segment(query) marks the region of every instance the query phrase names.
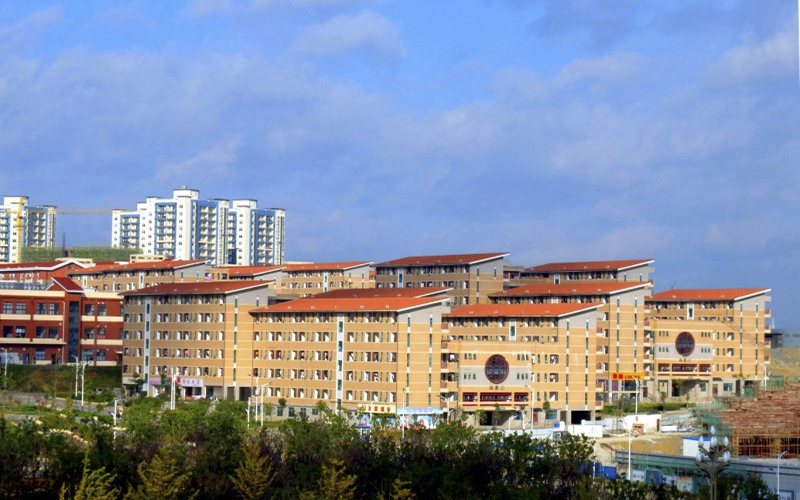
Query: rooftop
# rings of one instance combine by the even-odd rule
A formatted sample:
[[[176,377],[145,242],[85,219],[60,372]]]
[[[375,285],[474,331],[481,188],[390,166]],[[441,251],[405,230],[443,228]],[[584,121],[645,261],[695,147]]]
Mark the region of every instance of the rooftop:
[[[768,288],[735,288],[731,289],[693,289],[671,290],[654,294],[646,300],[652,302],[656,301],[663,302],[681,302],[704,301],[723,301],[740,300],[754,296],[765,294],[772,290]]]
[[[550,263],[527,268],[528,272],[568,272],[591,271],[602,271],[611,270],[620,271],[632,268],[640,267],[654,263],[654,259],[638,259],[634,260],[619,260],[597,261],[571,262]]]
[[[418,256],[407,257],[376,264],[377,267],[414,266],[438,265],[476,264],[487,261],[504,258],[510,253],[504,253],[484,253],[466,254],[444,255]]]
[[[572,283],[550,284],[534,284],[521,286],[490,294],[490,297],[517,297],[540,296],[583,295],[607,295],[644,288],[648,288],[652,286],[652,282],[647,282],[625,283],[621,282],[607,283],[580,282]]]
[[[331,311],[346,312],[351,311],[358,312],[371,311],[375,312],[379,311],[383,312],[390,311],[398,312],[428,306],[441,304],[448,299],[444,297],[421,298],[411,297],[383,297],[381,298],[358,298],[354,299],[340,298],[305,298],[255,309],[250,313],[267,312],[322,312]]]
[[[270,283],[265,281],[245,280],[234,280],[232,281],[216,281],[185,283],[173,283],[156,285],[137,290],[122,293],[123,296],[154,295],[174,295],[183,294],[187,295],[196,294],[228,294],[247,291],[259,288],[267,288]]]
[[[558,317],[567,316],[586,311],[596,310],[598,306],[595,304],[477,304],[453,309],[450,313],[442,316],[449,317],[474,316],[485,317],[511,317],[515,316],[548,317]]]

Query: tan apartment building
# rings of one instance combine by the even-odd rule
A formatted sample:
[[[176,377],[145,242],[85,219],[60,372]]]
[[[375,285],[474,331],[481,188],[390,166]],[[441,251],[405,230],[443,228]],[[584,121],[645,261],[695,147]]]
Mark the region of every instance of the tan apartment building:
[[[372,261],[357,261],[353,262],[301,263],[289,263],[285,265],[278,286],[278,295],[285,297],[307,297],[326,292],[339,289],[351,289],[374,288],[374,283],[371,278],[371,267]]]
[[[447,296],[433,297],[308,298],[260,308],[251,312],[254,322],[253,372],[269,402],[275,404],[285,399],[288,405],[311,409],[320,400],[331,406],[373,414],[417,414],[440,415],[442,404],[440,398],[441,316],[446,310]]]
[[[141,390],[150,395],[161,393],[168,378],[174,375],[180,378],[181,395],[244,400],[251,394],[253,343],[253,323],[248,311],[268,303],[276,293],[263,281],[210,281],[206,282],[162,284],[124,293],[123,370],[123,383],[131,393]]]
[[[48,280],[49,284],[37,283],[3,283],[0,287],[0,317],[2,362],[28,364],[57,364],[81,361],[96,366],[113,366],[121,363],[123,319],[121,313],[121,298],[115,294],[85,290],[66,277],[56,277]]]
[[[650,275],[654,272],[653,259],[635,259],[627,260],[588,261],[570,262],[559,262],[540,265],[528,268],[522,271],[516,271],[507,276],[509,286],[516,286],[528,284],[549,283],[556,284],[572,282],[643,282],[652,281]]]
[[[69,272],[68,276],[83,287],[103,291],[119,293],[135,290],[166,283],[197,282],[204,281],[210,267],[204,260],[192,260],[188,261],[168,259],[122,263],[99,263],[91,267]]]
[[[635,282],[603,281],[593,282],[571,281],[567,283],[555,284],[551,283],[527,285],[509,289],[489,295],[492,302],[500,304],[593,304],[597,306],[596,330],[596,363],[595,367],[598,397],[606,404],[614,404],[623,394],[635,399],[638,389],[645,392],[639,394],[640,398],[647,398],[647,385],[637,384],[636,380],[651,380],[653,373],[653,345],[652,333],[646,329],[646,301],[652,293],[652,282]]]
[[[509,253],[477,253],[471,254],[421,256],[408,257],[376,264],[376,288],[428,287],[443,287],[450,288],[451,303],[455,306],[488,303],[488,295],[503,290],[503,282],[505,259]]]
[[[442,352],[441,391],[450,408],[471,414],[480,411],[489,413],[488,422],[501,425],[522,411],[526,421],[540,426],[548,418],[572,422],[593,418],[596,410],[602,407],[602,401],[598,399],[596,369],[596,304],[481,304],[457,308],[443,317],[444,340]]]
[[[233,279],[274,280],[278,295],[285,299],[302,298],[334,290],[374,288],[374,282],[371,271],[371,261],[358,261],[354,262],[304,263],[289,263],[278,266],[227,266],[213,269],[210,274],[213,279]]]
[[[767,307],[769,288],[742,288],[738,289],[714,289],[672,290],[654,294],[647,301],[649,311],[646,329],[652,334],[654,341],[654,373],[651,385],[652,393],[660,398],[662,393],[668,398],[686,398],[696,401],[709,401],[717,397],[739,395],[747,388],[765,383],[768,377],[769,345],[765,340],[770,331],[765,319],[772,317]]]

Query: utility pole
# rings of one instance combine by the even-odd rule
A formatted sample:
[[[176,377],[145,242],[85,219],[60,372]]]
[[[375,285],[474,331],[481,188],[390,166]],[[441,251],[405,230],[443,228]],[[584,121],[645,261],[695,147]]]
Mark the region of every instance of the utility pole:
[[[76,403],[77,402],[78,388],[78,377],[79,361],[77,357],[78,356],[71,356],[76,359],[75,360],[75,385],[73,401]]]
[[[3,350],[4,354],[4,374],[3,385],[3,389],[5,389],[7,385],[7,373],[8,357],[8,353],[7,348],[0,348],[1,349]]]
[[[81,409],[83,412],[84,408],[85,383],[85,371],[87,364],[88,366],[88,361],[84,361],[81,366]]]

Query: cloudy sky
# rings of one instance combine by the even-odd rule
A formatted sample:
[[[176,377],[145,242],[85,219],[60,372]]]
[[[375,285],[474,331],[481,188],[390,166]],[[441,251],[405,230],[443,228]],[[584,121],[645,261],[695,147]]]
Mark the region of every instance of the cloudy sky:
[[[182,184],[199,190],[202,198],[255,198],[261,206],[287,209],[287,260],[387,260],[409,255],[509,251],[512,263],[529,266],[553,261],[644,258],[656,259],[656,291],[674,288],[771,286],[776,327],[800,327],[800,308],[796,307],[800,285],[800,90],[797,4],[787,0],[426,0],[212,0],[115,2],[80,0],[59,3],[34,1],[0,3],[0,195],[28,195],[32,204],[53,204],[63,209],[130,208],[147,196],[168,196]],[[63,215],[58,223],[68,245],[110,243],[110,215]]]

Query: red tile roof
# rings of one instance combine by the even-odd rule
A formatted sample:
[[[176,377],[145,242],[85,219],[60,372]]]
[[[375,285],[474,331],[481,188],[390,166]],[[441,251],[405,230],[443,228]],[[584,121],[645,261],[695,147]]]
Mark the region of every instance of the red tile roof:
[[[740,300],[754,296],[768,293],[772,290],[768,288],[734,288],[730,289],[693,289],[671,290],[654,294],[646,300],[649,302],[657,301],[662,302],[681,302],[704,301],[729,301]]]
[[[139,290],[129,291],[121,294],[125,296],[148,295],[197,294],[213,294],[217,293],[228,294],[247,291],[251,289],[267,288],[271,282],[254,280],[233,280],[231,281],[216,281],[202,282],[161,284],[148,287]]]
[[[139,271],[179,269],[206,263],[204,259],[190,260],[180,260],[166,259],[159,261],[136,262],[124,263],[116,263],[108,265],[102,265],[71,273],[69,274],[94,274],[106,272]]]
[[[445,287],[427,287],[423,288],[417,287],[407,287],[403,288],[374,288],[352,289],[342,289],[319,293],[304,299],[308,301],[308,298],[343,299],[368,298],[408,297],[419,298],[444,294],[453,288]]]
[[[637,260],[621,260],[599,261],[571,262],[550,263],[532,267],[526,269],[526,271],[535,272],[565,272],[594,271],[615,270],[619,271],[654,263],[654,259],[639,259]]]
[[[254,276],[276,272],[285,268],[285,266],[275,265],[270,266],[223,266],[212,269],[212,272],[224,272],[231,276]]]
[[[332,271],[345,270],[370,265],[373,261],[357,261],[353,262],[339,262],[317,263],[288,263],[284,265],[286,272],[309,271]]]
[[[490,316],[499,317],[527,316],[546,317],[558,317],[567,316],[586,311],[597,310],[598,304],[476,304],[478,305],[465,306],[454,309],[448,314],[442,315],[445,317],[454,317],[473,316],[486,317]]]
[[[552,284],[534,284],[521,286],[490,294],[490,297],[519,297],[542,296],[585,295],[608,295],[621,292],[643,288],[648,288],[652,286],[652,282],[621,282],[601,283],[583,282]]]
[[[384,298],[328,299],[306,298],[281,303],[252,310],[251,313],[272,312],[329,312],[368,311],[400,311],[444,303],[449,298],[445,297],[419,298],[405,297],[386,297]]]
[[[504,258],[510,253],[477,253],[475,254],[437,255],[429,256],[413,256],[384,262],[376,265],[376,267],[418,266],[433,265],[475,264],[486,261]]]
[[[57,287],[62,288],[65,292],[81,293],[84,291],[83,288],[69,278],[59,277],[53,277],[51,279],[53,283],[53,287]]]
[[[90,267],[93,264],[89,264],[76,260],[68,259],[62,261],[40,262],[14,263],[0,263],[0,272],[15,271],[26,271],[30,272],[37,271],[50,271],[70,265],[75,265],[82,268]]]

